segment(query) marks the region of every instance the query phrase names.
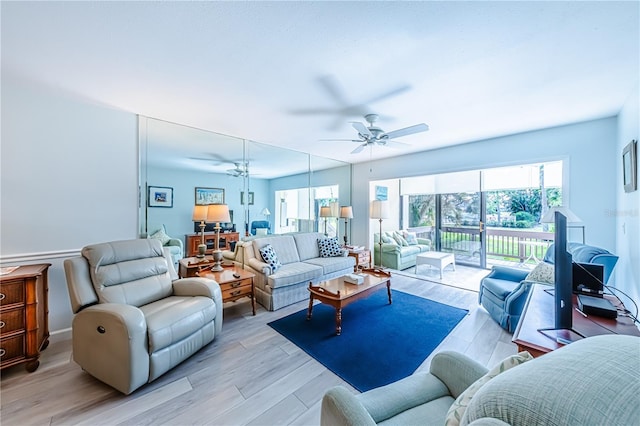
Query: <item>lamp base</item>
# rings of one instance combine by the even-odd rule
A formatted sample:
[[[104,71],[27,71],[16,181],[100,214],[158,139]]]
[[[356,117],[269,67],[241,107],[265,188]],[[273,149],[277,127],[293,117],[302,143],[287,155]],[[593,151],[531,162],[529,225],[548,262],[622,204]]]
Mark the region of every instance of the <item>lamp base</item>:
[[[198,246],[198,254],[195,256],[198,258],[204,258],[205,256],[207,247],[206,244],[201,244],[199,245]]]
[[[212,254],[213,258],[214,264],[211,269],[211,271],[218,272],[223,271],[223,267],[221,266],[221,262],[223,257],[222,252],[218,249],[219,250],[214,250]]]

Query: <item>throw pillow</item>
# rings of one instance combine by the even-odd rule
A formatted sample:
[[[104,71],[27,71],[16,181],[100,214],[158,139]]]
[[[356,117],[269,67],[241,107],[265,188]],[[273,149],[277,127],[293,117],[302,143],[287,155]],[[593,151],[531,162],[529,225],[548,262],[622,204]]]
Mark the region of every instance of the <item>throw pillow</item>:
[[[278,259],[277,255],[273,247],[269,243],[263,247],[259,249],[259,251],[265,263],[269,264],[271,268],[272,273],[275,273],[282,265]]]
[[[555,280],[554,275],[554,265],[544,262],[540,262],[527,276],[524,280],[546,283],[550,284],[554,284]]]
[[[389,244],[390,243],[396,244],[395,240],[385,233],[385,234],[382,235],[382,242],[385,243]]]
[[[472,384],[462,393],[458,397],[454,402],[448,411],[445,421],[445,426],[458,426],[472,398],[484,384],[501,373],[511,368],[533,359],[529,352],[525,351],[508,357],[499,363],[483,376]]]
[[[171,238],[171,237],[167,235],[163,227],[154,233],[149,236],[148,238],[152,239],[156,239],[160,240],[160,241],[163,246],[169,242]]]
[[[415,232],[403,231],[403,235],[409,246],[410,245],[417,245],[418,243],[417,239],[417,235]]]
[[[326,258],[329,257],[337,257],[342,255],[342,249],[339,244],[336,238],[323,238],[317,240],[320,257]]]
[[[403,236],[398,233],[394,233],[393,236],[394,240],[396,241],[398,245],[403,246],[408,246],[408,242],[405,240]]]

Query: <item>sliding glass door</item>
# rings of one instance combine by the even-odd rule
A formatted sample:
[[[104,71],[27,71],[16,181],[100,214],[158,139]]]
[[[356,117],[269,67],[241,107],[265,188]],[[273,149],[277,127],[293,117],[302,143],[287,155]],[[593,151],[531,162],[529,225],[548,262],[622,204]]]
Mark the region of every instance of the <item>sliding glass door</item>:
[[[438,194],[436,200],[437,246],[438,251],[454,253],[458,263],[481,267],[485,267],[485,240],[483,210],[483,194],[479,192],[460,192],[456,193]]]

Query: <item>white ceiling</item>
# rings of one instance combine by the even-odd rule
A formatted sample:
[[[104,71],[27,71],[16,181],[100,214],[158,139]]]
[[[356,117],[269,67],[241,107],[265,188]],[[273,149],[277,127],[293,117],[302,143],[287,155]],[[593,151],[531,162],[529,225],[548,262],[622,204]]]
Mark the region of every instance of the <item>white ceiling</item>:
[[[1,2],[2,23],[2,70],[73,93],[84,98],[135,113],[353,163],[617,114],[627,97],[639,87],[639,2],[159,2]],[[382,115],[378,125],[388,131],[424,122],[431,131],[399,139],[411,146],[401,149],[378,147],[355,155],[350,153],[357,145],[351,142],[320,142],[319,139],[347,139],[357,136],[349,121],[364,121],[362,116],[342,114],[301,114],[301,109],[337,109],[362,103],[357,112],[366,110]],[[410,89],[378,101],[374,98],[406,86]],[[339,87],[344,105],[328,89]]]

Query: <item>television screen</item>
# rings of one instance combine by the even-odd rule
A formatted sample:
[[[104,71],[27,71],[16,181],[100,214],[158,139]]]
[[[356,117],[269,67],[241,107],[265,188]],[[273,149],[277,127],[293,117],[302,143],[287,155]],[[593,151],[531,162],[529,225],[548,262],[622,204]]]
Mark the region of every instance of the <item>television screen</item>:
[[[572,271],[573,277],[573,293],[591,295],[589,296],[603,297],[603,288],[604,266],[599,264],[583,263],[574,262]]]
[[[572,271],[572,256],[567,249],[567,218],[561,212],[555,212],[554,257],[555,289],[554,293],[555,297],[555,328],[569,330],[572,328],[572,316],[573,312],[572,299],[573,290]]]

